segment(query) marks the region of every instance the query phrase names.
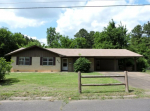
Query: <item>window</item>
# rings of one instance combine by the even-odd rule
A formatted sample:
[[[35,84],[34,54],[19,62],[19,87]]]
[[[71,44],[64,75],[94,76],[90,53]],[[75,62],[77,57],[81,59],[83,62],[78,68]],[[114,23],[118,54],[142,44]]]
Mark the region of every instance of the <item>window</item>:
[[[18,65],[31,65],[31,58],[29,57],[19,57],[18,60],[19,58]]]
[[[54,62],[53,57],[43,57],[43,62],[42,60],[43,65],[54,65]]]

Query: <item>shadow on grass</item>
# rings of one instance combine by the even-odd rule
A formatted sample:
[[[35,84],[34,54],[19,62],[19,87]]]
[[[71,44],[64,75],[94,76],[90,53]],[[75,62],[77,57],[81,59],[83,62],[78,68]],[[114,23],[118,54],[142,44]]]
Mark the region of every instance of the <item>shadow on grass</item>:
[[[129,90],[130,93],[135,91],[133,90]]]
[[[115,91],[117,90],[113,91],[107,90],[109,91],[82,91],[82,93],[120,93],[125,92],[125,90],[121,90]],[[129,93],[134,92],[134,90],[129,90]]]
[[[0,85],[2,86],[13,85],[13,83],[16,83],[21,81],[16,78],[10,78],[5,80],[0,81]]]

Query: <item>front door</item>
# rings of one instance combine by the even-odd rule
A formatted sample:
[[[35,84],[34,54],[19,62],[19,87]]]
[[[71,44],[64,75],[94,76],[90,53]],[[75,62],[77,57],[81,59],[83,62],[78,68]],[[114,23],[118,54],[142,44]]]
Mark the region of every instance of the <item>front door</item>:
[[[68,59],[66,58],[62,58],[62,70],[66,70],[64,71],[68,70]]]

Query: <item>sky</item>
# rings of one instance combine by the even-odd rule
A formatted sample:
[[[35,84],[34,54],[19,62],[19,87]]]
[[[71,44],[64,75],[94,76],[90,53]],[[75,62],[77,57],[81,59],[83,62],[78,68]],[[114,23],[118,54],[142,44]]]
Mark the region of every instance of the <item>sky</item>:
[[[88,32],[91,31],[99,31],[99,32],[103,31],[104,27],[107,27],[108,23],[113,19],[118,26],[121,23],[127,27],[129,33],[136,25],[142,25],[150,20],[150,5],[149,6],[129,7],[130,6],[118,7],[95,7],[67,8],[54,8],[32,9],[0,9],[0,28],[4,27],[8,28],[11,32],[16,33],[14,32],[19,32],[30,37],[34,39],[38,39],[41,42],[46,44],[47,42],[46,36],[47,36],[46,32],[48,27],[55,27],[57,32],[58,32],[62,35],[69,36],[69,38],[74,38],[74,35],[82,28],[86,29]],[[37,7],[56,7],[79,6],[96,6],[117,5],[129,5],[146,4],[150,4],[150,1],[150,0],[20,0],[12,0],[0,0],[0,8],[14,8]]]

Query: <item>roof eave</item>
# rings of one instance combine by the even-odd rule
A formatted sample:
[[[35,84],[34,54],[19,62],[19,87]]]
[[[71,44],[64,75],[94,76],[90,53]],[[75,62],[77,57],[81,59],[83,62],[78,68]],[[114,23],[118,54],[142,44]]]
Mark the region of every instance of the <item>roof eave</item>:
[[[11,52],[7,54],[4,55],[7,56],[20,52],[21,51],[22,51],[35,47],[37,47],[41,49],[46,50],[50,52],[52,52],[59,55],[60,56],[66,56],[61,54],[60,54],[53,51],[49,50],[45,48],[43,48],[35,45],[30,47],[24,48],[22,49],[14,52],[14,51]]]
[[[65,57],[144,57],[142,55],[140,56],[82,56],[84,55],[80,56],[75,56],[67,55],[69,56],[66,55]]]

